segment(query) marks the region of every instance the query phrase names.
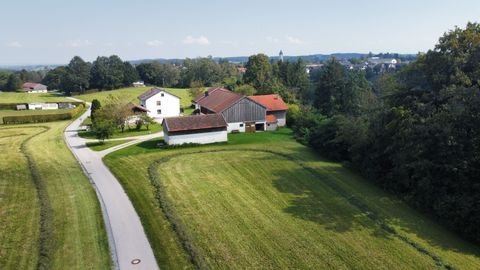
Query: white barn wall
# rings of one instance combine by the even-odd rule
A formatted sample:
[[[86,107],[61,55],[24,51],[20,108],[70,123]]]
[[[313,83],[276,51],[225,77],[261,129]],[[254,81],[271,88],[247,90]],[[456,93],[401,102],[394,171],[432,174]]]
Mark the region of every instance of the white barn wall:
[[[227,129],[228,133],[230,133],[235,130],[238,130],[240,132],[245,132],[245,124],[242,122],[237,122],[235,123],[228,123]],[[239,126],[243,124],[243,127]]]
[[[276,111],[271,113],[272,114],[276,116],[278,122],[277,123],[278,126],[281,127],[286,126],[286,111]]]
[[[227,131],[216,131],[214,132],[208,132],[191,134],[179,135],[164,135],[165,142],[169,145],[179,145],[188,143],[205,144],[220,142],[225,142],[228,140],[227,135]]]
[[[271,123],[266,125],[266,130],[269,131],[275,131],[277,129],[278,125],[278,123]]]

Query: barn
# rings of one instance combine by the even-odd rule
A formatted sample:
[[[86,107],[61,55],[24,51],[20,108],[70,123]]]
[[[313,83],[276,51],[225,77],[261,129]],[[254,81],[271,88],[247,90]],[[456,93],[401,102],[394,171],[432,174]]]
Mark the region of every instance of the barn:
[[[253,100],[250,99],[243,95],[221,88],[211,88],[193,101],[198,111],[202,114],[222,114],[228,124],[227,131],[230,132],[245,132],[266,131],[266,107]]]
[[[220,142],[225,142],[228,140],[227,135],[227,124],[224,118],[221,114],[209,114],[207,115],[197,115],[182,117],[175,117],[165,118],[163,122],[164,140],[169,145],[179,145],[191,143],[196,144],[206,144]]]
[[[47,86],[37,83],[27,82],[22,85],[22,91],[28,93],[47,93]]]

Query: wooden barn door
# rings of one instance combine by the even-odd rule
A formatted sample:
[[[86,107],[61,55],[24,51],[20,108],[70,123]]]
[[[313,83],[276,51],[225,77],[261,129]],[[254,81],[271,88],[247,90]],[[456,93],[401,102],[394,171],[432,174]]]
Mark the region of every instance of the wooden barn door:
[[[253,133],[256,132],[255,122],[246,122],[245,125],[245,132],[249,133]]]

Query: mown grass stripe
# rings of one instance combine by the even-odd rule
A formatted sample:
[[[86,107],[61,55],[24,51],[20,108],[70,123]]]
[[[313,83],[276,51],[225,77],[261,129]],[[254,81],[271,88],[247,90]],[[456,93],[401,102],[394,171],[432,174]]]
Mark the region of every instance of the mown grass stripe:
[[[308,166],[304,163],[289,155],[271,150],[244,149],[240,150],[232,149],[218,149],[216,150],[207,150],[192,152],[170,154],[154,161],[148,168],[148,172],[151,183],[156,192],[156,197],[167,218],[171,224],[173,229],[177,234],[181,242],[192,261],[195,266],[202,269],[206,267],[205,260],[199,255],[201,254],[195,246],[194,240],[190,238],[184,226],[175,212],[175,210],[167,198],[165,188],[162,183],[159,173],[158,166],[176,157],[187,155],[226,152],[243,152],[247,151],[261,153],[266,153],[278,156],[295,163],[300,167],[320,180],[332,190],[345,199],[350,204],[361,211],[369,219],[383,231],[393,236],[412,247],[418,252],[431,258],[437,266],[443,269],[455,269],[453,266],[443,261],[443,259],[427,249],[417,242],[400,233],[392,226],[386,223],[379,213],[375,211],[359,199],[351,195],[328,177],[328,180],[315,169]]]
[[[20,144],[20,152],[25,156],[32,179],[36,189],[40,206],[40,228],[38,253],[39,255],[36,268],[41,270],[46,269],[51,269],[51,259],[53,252],[54,243],[53,242],[53,233],[54,229],[53,222],[53,211],[46,188],[33,158],[27,150],[27,143],[33,138],[47,132],[51,128],[46,126],[31,126],[22,128],[39,128],[44,130],[27,138]],[[4,128],[7,129],[16,129],[14,128]]]

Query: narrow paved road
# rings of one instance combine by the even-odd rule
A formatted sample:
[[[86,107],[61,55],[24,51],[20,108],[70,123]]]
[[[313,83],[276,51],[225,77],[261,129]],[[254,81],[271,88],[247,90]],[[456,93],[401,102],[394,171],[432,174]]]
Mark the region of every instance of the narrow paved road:
[[[139,136],[134,140],[107,150],[99,152],[91,151],[85,144],[86,140],[78,136],[78,130],[83,120],[89,115],[90,111],[88,111],[69,125],[65,131],[65,139],[67,144],[83,168],[88,177],[90,178],[96,190],[100,202],[102,206],[102,211],[106,226],[109,239],[109,243],[114,263],[114,268],[124,270],[131,269],[140,270],[138,269],[152,270],[159,269],[140,220],[134,208],[127,195],[118,181],[104,164],[102,158],[107,154],[127,146],[164,135],[160,133],[143,136]]]

